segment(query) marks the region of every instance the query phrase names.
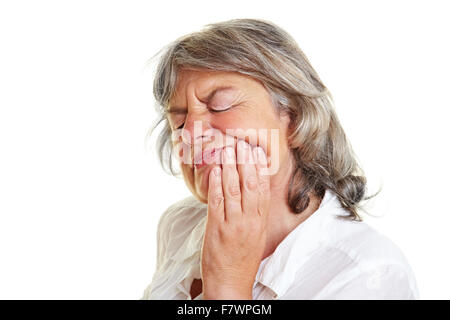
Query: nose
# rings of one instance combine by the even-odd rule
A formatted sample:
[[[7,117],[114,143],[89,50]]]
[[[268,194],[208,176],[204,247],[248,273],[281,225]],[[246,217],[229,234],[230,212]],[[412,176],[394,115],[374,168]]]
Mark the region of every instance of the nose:
[[[212,136],[212,128],[209,117],[203,112],[199,112],[195,113],[188,112],[187,116],[186,114],[185,124],[182,130],[182,142],[191,146],[199,144],[201,145],[205,142],[210,140]]]

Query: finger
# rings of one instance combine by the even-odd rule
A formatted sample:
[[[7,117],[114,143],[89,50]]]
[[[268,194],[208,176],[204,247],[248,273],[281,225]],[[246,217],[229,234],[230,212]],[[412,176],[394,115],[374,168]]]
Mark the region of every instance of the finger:
[[[225,220],[230,222],[242,215],[241,200],[241,193],[239,180],[239,176],[237,171],[236,164],[235,152],[234,147],[226,147],[222,155],[222,184],[224,197],[225,207]]]
[[[258,202],[258,213],[261,215],[267,215],[269,210],[270,200],[270,177],[267,173],[267,159],[266,155],[264,151],[261,147],[257,147],[253,149],[253,154],[255,161],[255,165],[257,173],[258,181],[258,191],[259,195]]]
[[[238,162],[237,166],[240,180],[241,192],[241,205],[243,214],[257,214],[258,198],[258,181],[256,168],[253,159],[252,150],[250,146],[246,141],[240,140],[237,145],[237,158]]]
[[[219,222],[223,222],[225,218],[224,209],[224,200],[222,188],[222,172],[221,168],[217,166],[212,169],[209,174],[208,197],[208,219]]]

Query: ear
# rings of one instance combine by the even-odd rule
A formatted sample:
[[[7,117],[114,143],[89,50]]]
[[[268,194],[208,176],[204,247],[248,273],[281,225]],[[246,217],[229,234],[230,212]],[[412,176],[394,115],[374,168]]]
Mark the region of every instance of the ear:
[[[291,142],[289,138],[289,137],[293,131],[292,130],[292,120],[291,115],[290,115],[286,112],[282,112],[279,117],[281,125],[280,126],[281,129],[287,140],[287,142],[290,149],[291,146]]]
[[[286,113],[282,113],[280,116],[280,121],[282,122],[283,126],[283,127],[288,128],[290,124],[291,120],[290,116]]]
[[[281,125],[280,124],[281,129],[287,137],[288,136],[289,136],[291,132],[291,125],[292,121],[291,116],[287,113],[281,113],[279,117]]]

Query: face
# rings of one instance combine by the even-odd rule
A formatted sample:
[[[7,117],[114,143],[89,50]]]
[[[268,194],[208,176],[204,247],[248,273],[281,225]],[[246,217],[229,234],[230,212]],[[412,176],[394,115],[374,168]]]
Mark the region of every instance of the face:
[[[222,149],[227,146],[235,147],[238,140],[244,140],[252,146],[261,146],[266,152],[269,162],[269,174],[271,174],[271,183],[277,182],[276,176],[282,174],[290,155],[287,140],[287,130],[290,117],[279,115],[272,103],[269,93],[260,82],[248,76],[233,72],[229,72],[190,70],[182,70],[178,73],[176,89],[168,104],[168,120],[173,133],[173,145],[175,153],[179,157],[182,174],[187,186],[196,198],[203,203],[207,203],[209,173],[212,168],[220,164]],[[237,159],[238,163],[243,160]]]

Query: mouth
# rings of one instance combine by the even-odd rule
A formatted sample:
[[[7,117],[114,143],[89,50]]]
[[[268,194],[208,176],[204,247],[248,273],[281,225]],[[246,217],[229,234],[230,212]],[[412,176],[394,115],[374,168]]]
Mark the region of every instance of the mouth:
[[[208,148],[210,149],[205,149],[204,151],[197,154],[194,158],[194,168],[198,170],[199,169],[207,166],[213,164],[220,164],[221,162],[221,155],[223,148]]]

